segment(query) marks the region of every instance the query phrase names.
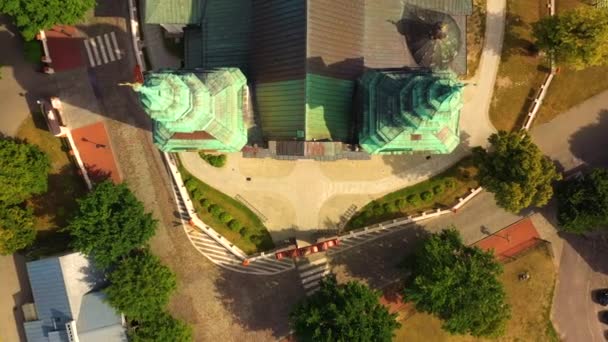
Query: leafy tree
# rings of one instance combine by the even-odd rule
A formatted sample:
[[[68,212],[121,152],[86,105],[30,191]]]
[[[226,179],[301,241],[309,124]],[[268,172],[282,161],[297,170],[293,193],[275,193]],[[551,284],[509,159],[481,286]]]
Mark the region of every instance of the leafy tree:
[[[0,205],[8,206],[22,203],[33,195],[45,193],[47,189],[50,166],[49,160],[46,154],[40,150],[37,146],[8,139],[0,139]]]
[[[162,264],[159,259],[148,251],[136,252],[122,259],[114,270],[107,276],[110,284],[105,290],[108,302],[114,307],[122,312],[131,319],[140,320],[153,319],[159,312],[164,310],[172,292],[176,287],[176,279],[171,270]]]
[[[166,312],[161,312],[156,314],[151,318],[139,321],[139,325],[129,332],[129,340],[133,342],[164,342],[168,341],[177,342],[187,342],[192,341],[192,337],[191,328],[183,322],[174,318]]]
[[[443,328],[451,334],[470,334],[477,337],[483,336],[492,337],[503,333],[506,322],[510,316],[510,308],[505,302],[505,292],[498,278],[503,269],[491,252],[485,252],[478,248],[463,245],[460,235],[456,230],[450,229],[432,235],[424,241],[419,249],[414,253],[412,265],[413,279],[404,290],[406,299],[413,301],[416,305],[416,309],[436,315],[444,321]]]
[[[337,284],[335,277],[331,276],[322,280],[320,289],[315,293],[298,304],[290,315],[291,324],[299,341],[391,341],[394,330],[400,326],[396,319],[396,315],[389,313],[386,307],[379,303],[379,293],[358,282],[351,282],[341,285]]]
[[[0,12],[12,16],[14,21],[15,25],[19,27],[25,39],[30,40],[41,30],[48,29],[57,24],[73,25],[77,23],[83,18],[86,11],[93,8],[95,4],[95,0],[4,0],[0,2]]]
[[[536,38],[536,43],[540,49],[554,53],[557,62],[567,64],[579,69],[590,66],[604,65],[608,59],[608,47],[605,43],[608,39],[608,11],[587,6],[583,6],[556,16],[546,16],[533,25],[533,31]]]
[[[592,230],[604,226],[608,226],[608,170],[604,169],[595,169],[590,172],[579,177],[575,177],[564,181],[557,187],[558,211],[558,220],[560,225],[564,230],[579,233]]]
[[[152,217],[150,213],[145,213],[143,205],[128,188],[125,184],[114,185],[111,181],[104,181],[96,186],[85,198],[78,200],[78,211],[70,221],[67,229],[73,238],[73,247],[77,250],[93,257],[97,265],[104,268],[108,267],[120,257],[126,255],[133,249],[142,245],[154,234],[157,223]]]
[[[531,205],[542,206],[546,204],[553,195],[552,181],[561,179],[561,175],[556,172],[555,166],[548,158],[544,156],[538,148],[531,140],[528,134],[520,131],[514,132],[501,131],[491,135],[489,141],[492,145],[489,151],[479,147],[474,150],[474,156],[479,168],[478,178],[481,185],[494,194],[498,205],[512,212],[517,212]]]
[[[9,207],[0,207],[0,255],[8,255],[13,253],[30,245],[34,242],[36,235],[36,231],[34,227],[34,220],[32,210],[29,208],[24,209],[18,206],[11,206]]]

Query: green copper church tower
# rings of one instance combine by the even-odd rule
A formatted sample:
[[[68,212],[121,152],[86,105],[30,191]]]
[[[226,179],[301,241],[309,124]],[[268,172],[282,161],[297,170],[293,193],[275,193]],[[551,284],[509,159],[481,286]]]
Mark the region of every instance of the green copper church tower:
[[[462,85],[453,73],[447,72],[409,71],[367,71],[360,80],[363,100],[363,113],[359,133],[359,145],[370,154],[401,154],[418,152],[444,154],[452,152],[459,145],[459,120],[462,103]]]
[[[154,143],[163,151],[170,152],[188,150],[202,150],[224,152],[239,152],[247,141],[247,132],[244,122],[244,115],[248,108],[248,92],[246,78],[238,68],[222,68],[206,72],[194,72],[163,71],[146,75],[144,83],[133,86],[146,113],[152,118],[154,123],[153,134]]]

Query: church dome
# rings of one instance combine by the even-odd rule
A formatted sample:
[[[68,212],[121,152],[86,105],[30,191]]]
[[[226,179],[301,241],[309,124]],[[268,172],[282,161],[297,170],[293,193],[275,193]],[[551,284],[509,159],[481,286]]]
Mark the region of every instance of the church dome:
[[[461,43],[461,33],[457,24],[450,15],[430,10],[418,8],[406,9],[403,20],[404,26],[404,32],[409,49],[417,64],[421,66],[436,69],[446,69],[455,58],[460,48]]]

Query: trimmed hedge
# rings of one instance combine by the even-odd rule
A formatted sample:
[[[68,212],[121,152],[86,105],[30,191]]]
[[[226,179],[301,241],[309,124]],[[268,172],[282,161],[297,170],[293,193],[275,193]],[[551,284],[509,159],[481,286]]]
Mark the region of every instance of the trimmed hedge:
[[[225,154],[215,155],[211,154],[207,154],[203,152],[199,152],[199,156],[209,164],[212,166],[220,168],[224,166],[226,163],[227,158]]]

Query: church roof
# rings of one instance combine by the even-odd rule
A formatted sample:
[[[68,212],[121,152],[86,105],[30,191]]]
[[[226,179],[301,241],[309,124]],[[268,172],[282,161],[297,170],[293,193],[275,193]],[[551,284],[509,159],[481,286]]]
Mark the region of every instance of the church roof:
[[[369,71],[360,79],[363,90],[363,117],[359,135],[360,145],[371,154],[424,152],[435,153],[449,153],[459,144],[459,112],[462,105],[462,86],[457,80],[454,74],[446,72],[437,73],[423,72],[385,71]]]
[[[201,17],[201,0],[145,0],[145,22],[148,24],[199,24]]]
[[[233,68],[213,69],[208,72],[177,72],[167,71],[148,74],[143,84],[134,86],[135,91],[139,92],[139,99],[145,111],[154,121],[154,141],[163,150],[169,150],[178,145],[184,149],[209,149],[229,152],[240,150],[246,142],[247,137],[243,118],[248,96],[245,77],[239,69]],[[181,143],[176,145],[172,145],[175,133],[185,133],[178,136]],[[192,135],[196,132],[207,132],[204,137],[200,134]]]

